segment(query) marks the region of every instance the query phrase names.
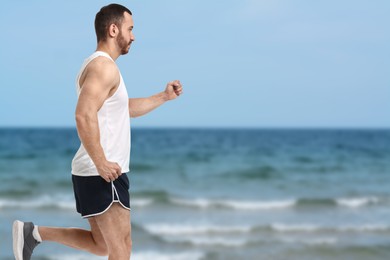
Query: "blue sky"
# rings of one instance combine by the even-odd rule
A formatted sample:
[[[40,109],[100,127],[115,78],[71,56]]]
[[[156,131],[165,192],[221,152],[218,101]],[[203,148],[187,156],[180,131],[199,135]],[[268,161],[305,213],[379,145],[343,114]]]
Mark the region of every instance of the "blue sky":
[[[383,0],[368,1],[250,0],[199,1],[167,0],[163,1],[117,1],[132,9],[134,16],[136,41],[128,55],[119,58],[118,63],[131,97],[144,97],[162,91],[169,80],[179,79],[183,82],[185,94],[179,99],[166,104],[147,116],[132,120],[133,126],[232,127],[390,127],[390,15],[390,2]],[[0,103],[0,126],[74,126],[74,110],[76,102],[75,77],[83,60],[95,50],[96,46],[93,23],[96,12],[110,1],[47,1],[7,0],[0,3],[1,46],[0,51],[1,86]]]

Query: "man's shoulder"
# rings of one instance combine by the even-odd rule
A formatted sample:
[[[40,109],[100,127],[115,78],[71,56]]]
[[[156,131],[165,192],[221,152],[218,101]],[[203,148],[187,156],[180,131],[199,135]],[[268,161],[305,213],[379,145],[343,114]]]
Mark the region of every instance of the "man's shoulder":
[[[90,61],[86,68],[89,70],[94,70],[100,72],[114,72],[119,71],[117,66],[116,63],[107,57],[103,56],[99,56]]]
[[[110,88],[114,88],[119,85],[120,79],[120,75],[119,70],[115,62],[109,58],[104,56],[98,56],[89,61],[80,77],[80,81],[79,82],[80,86],[90,85],[89,83],[93,83],[94,86],[101,84]]]
[[[98,77],[111,78],[115,78],[116,80],[120,76],[118,67],[117,67],[116,63],[107,57],[103,56],[99,56],[90,61],[89,63],[86,67],[85,69],[85,73],[90,74],[92,74]]]

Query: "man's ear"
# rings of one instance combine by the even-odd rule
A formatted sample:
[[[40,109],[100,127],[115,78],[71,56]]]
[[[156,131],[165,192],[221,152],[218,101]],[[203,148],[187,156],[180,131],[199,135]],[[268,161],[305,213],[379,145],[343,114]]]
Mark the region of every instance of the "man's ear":
[[[119,28],[114,24],[111,24],[108,29],[108,34],[111,38],[115,38],[119,32]]]

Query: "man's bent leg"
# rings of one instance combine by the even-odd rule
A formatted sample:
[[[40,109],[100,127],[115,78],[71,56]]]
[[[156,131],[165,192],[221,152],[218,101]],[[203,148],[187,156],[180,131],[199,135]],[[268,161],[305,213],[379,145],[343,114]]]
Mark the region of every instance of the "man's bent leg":
[[[55,242],[77,249],[86,251],[96,255],[103,256],[108,255],[107,248],[104,239],[94,218],[90,218],[89,221],[91,227],[91,231],[75,228],[67,228],[47,227],[39,226],[39,232],[43,241],[51,241]]]
[[[106,243],[98,225],[94,217],[90,218],[88,220],[90,224],[91,228],[92,237],[97,247],[96,250],[100,253],[96,255],[108,256],[108,251]]]
[[[132,243],[131,238],[130,211],[124,208],[118,203],[113,203],[113,205],[103,214],[95,217],[96,222],[106,243],[108,251],[109,260],[128,260],[130,259]]]

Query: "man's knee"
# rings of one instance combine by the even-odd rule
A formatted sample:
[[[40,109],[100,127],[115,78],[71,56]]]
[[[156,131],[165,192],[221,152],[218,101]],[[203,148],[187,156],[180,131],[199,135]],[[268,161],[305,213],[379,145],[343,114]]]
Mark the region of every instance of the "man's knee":
[[[120,249],[126,252],[131,253],[132,247],[132,242],[131,237],[130,235],[126,235],[122,240],[121,242],[122,248]]]
[[[94,248],[93,251],[94,254],[100,256],[108,256],[109,252],[108,251],[107,245],[104,243],[96,243]]]
[[[101,244],[96,244],[95,250],[96,254],[96,255],[101,256],[108,256],[109,252],[108,253],[108,249],[105,243],[99,243]]]
[[[130,234],[122,237],[118,237],[115,242],[111,244],[110,249],[111,252],[108,253],[112,254],[110,253],[125,252],[131,252],[132,246],[132,240]]]
[[[132,240],[130,235],[128,235],[125,239],[125,245],[129,250],[130,253],[132,249]]]

